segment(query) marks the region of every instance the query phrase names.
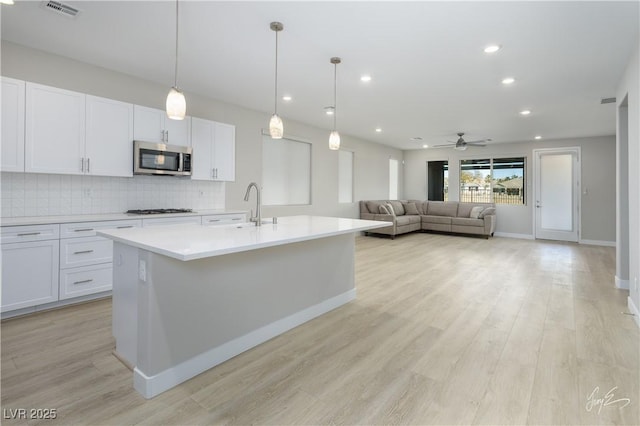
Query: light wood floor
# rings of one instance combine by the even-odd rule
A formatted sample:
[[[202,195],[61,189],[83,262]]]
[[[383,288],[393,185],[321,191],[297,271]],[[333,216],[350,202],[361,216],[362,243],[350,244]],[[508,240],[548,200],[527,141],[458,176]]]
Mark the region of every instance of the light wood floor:
[[[613,288],[615,253],[612,248],[498,238],[489,240],[433,234],[411,234],[393,240],[358,236],[356,270],[357,300],[249,351],[149,401],[132,389],[132,374],[112,354],[110,300],[105,300],[2,323],[2,409],[56,408],[57,420],[39,422],[49,424],[568,424],[639,424],[639,329],[625,313],[627,292]],[[588,404],[608,393],[614,394],[607,404]],[[4,424],[25,423],[5,419]]]

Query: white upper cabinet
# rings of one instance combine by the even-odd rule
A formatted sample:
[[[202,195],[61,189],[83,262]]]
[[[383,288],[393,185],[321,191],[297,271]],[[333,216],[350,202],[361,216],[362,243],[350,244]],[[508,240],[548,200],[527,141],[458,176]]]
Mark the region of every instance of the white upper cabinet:
[[[87,95],[86,102],[86,148],[85,152],[86,164],[86,173],[93,175],[129,177],[133,176],[133,119],[134,115],[133,104]]]
[[[214,179],[224,181],[235,181],[235,126],[216,122],[215,125],[215,134],[213,154]]]
[[[193,159],[192,168],[192,180],[207,180],[230,181],[235,180],[235,126],[192,117],[192,130],[191,134],[192,138]]]
[[[25,113],[25,81],[2,77],[2,84],[1,95],[2,99],[1,138],[1,162],[0,169],[3,171],[24,172],[24,135]]]
[[[134,107],[134,140],[161,143],[182,146],[190,146],[191,117],[187,117],[183,120],[173,120],[168,118],[165,111],[162,110],[136,105]]]
[[[25,163],[25,172],[80,174],[84,173],[85,165],[84,151],[85,131],[85,94],[26,82],[26,102]]]

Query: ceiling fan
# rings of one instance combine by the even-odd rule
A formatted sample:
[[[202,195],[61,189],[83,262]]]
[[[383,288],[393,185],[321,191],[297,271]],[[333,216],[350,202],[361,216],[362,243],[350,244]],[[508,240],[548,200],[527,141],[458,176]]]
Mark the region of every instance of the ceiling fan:
[[[456,142],[452,142],[447,144],[435,145],[433,146],[434,148],[439,147],[452,147],[457,150],[462,151],[466,150],[468,146],[477,146],[482,147],[486,146],[486,142],[492,139],[487,139],[472,141],[465,141],[463,138],[464,132],[457,133],[459,138]]]

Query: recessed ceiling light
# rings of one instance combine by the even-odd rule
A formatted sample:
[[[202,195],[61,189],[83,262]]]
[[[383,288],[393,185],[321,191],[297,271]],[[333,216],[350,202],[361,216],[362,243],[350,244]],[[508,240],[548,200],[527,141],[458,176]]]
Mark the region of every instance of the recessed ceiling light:
[[[486,47],[485,46],[484,51],[486,53],[494,53],[501,49],[501,46],[499,45],[490,45]]]
[[[325,108],[324,106],[325,114],[328,115],[333,115],[335,110],[333,106],[326,106]]]
[[[507,77],[502,80],[502,84],[507,85],[509,85],[515,82],[515,79],[511,77]]]
[[[430,146],[426,144],[423,144],[422,146],[423,148],[427,148]]]
[[[532,113],[531,112],[530,110],[524,110],[520,112],[521,115],[526,116]]]
[[[534,139],[539,140],[542,138],[540,135],[536,135],[534,138]]]
[[[293,98],[289,95],[284,95],[282,98],[283,101],[291,101],[292,99]]]
[[[382,132],[382,129],[378,127],[378,128],[375,129],[375,132],[380,133]]]
[[[373,78],[369,75],[367,74],[360,76],[360,80],[363,82],[370,82],[372,79]]]

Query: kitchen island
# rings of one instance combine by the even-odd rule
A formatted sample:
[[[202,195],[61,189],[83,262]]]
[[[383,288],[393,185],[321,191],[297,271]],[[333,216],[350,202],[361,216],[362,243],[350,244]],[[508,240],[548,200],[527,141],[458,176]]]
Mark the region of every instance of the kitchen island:
[[[155,228],[143,228],[101,231],[100,235],[114,240],[113,285],[113,333],[116,340],[116,355],[134,370],[134,388],[147,398],[151,398],[251,348],[356,298],[354,271],[355,233],[391,225],[386,222],[314,216],[280,217],[277,224],[267,223],[259,227],[254,224],[242,224],[216,227],[184,224]]]

